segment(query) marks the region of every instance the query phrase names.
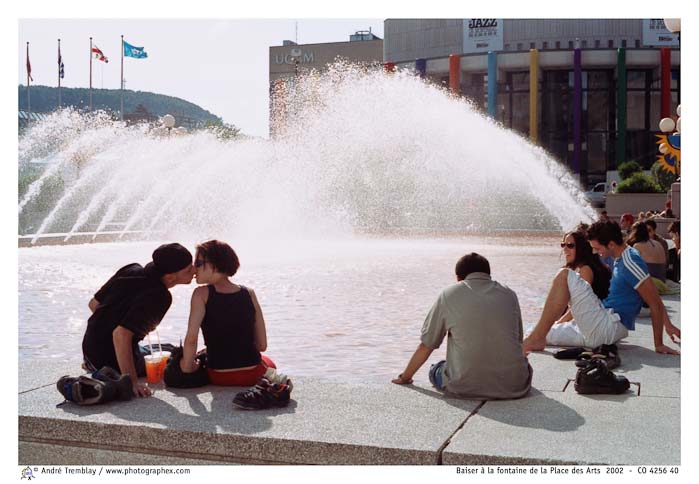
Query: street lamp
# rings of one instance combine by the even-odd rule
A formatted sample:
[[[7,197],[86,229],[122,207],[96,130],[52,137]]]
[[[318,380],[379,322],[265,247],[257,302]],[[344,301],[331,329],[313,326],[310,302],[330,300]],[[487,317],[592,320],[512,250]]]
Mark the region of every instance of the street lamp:
[[[298,78],[298,70],[299,60],[302,56],[302,52],[300,48],[292,48],[290,54],[294,62],[294,76]]]
[[[170,114],[165,114],[161,119],[161,120],[163,124],[168,130],[168,135],[170,135],[171,130],[175,125],[175,117]]]
[[[680,32],[681,28],[681,19],[677,18],[673,18],[675,19],[664,19],[664,23],[668,31],[673,32],[671,33],[676,33]]]

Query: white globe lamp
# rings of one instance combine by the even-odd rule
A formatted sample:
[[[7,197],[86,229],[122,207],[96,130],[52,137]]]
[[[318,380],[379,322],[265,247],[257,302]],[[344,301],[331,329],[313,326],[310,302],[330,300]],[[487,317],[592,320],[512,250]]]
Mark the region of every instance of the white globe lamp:
[[[173,128],[175,125],[175,117],[169,114],[165,114],[161,119],[162,122],[165,127],[169,129]]]
[[[664,19],[664,23],[666,27],[670,32],[675,33],[680,32],[681,28],[681,19],[679,18],[674,18],[670,19]]]
[[[659,127],[661,131],[667,133],[672,132],[675,127],[675,122],[670,118],[663,118],[659,123]]]

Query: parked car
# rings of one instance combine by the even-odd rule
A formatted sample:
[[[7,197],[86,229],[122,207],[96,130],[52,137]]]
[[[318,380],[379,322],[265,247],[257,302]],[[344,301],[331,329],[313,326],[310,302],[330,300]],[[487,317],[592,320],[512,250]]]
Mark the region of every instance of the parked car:
[[[589,201],[591,205],[603,207],[606,203],[606,195],[608,191],[608,184],[605,182],[601,182],[596,184],[589,190],[584,193],[585,198]]]

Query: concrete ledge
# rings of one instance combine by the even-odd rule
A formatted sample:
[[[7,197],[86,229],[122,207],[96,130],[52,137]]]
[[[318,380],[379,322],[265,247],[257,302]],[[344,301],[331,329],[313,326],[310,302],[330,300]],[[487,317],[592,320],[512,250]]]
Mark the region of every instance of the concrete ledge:
[[[232,407],[232,397],[242,388],[213,386],[188,390],[170,390],[156,384],[153,397],[84,408],[70,403],[56,407],[63,399],[54,385],[61,375],[81,375],[79,362],[21,361],[19,368],[19,464],[125,465],[138,464],[194,465],[203,464],[290,464],[357,465],[438,464],[461,465],[573,464],[674,465],[680,464],[680,357],[653,353],[651,324],[646,315],[636,322],[636,330],[619,345],[622,364],[615,372],[641,384],[641,394],[588,396],[578,395],[567,381],[575,376],[575,364],[552,358],[555,347],[529,356],[534,370],[534,391],[521,400],[483,402],[446,398],[431,388],[423,376],[411,387],[383,383],[359,384],[294,377],[293,401],[288,408],[262,411],[242,411]],[[680,327],[680,303],[678,297],[663,298],[672,321]]]
[[[46,465],[85,465],[86,459],[92,462],[98,462],[102,465],[140,465],[169,465],[176,466],[217,465],[232,464],[228,462],[212,460],[209,455],[206,459],[196,459],[176,454],[172,455],[150,454],[142,452],[138,453],[123,451],[107,446],[103,448],[87,447],[71,443],[62,443],[56,442],[52,444],[36,443],[29,440],[19,441],[19,450],[20,460],[23,464],[30,463],[40,463]]]
[[[487,402],[458,433],[443,453],[443,463],[453,465],[531,465],[535,464],[680,465],[680,400],[675,399],[634,396],[632,392],[622,395],[604,395],[590,396],[577,394],[571,387],[564,393],[552,392],[537,392],[524,400]]]
[[[93,243],[112,242],[121,240],[126,241],[141,240],[145,238],[149,235],[141,231],[103,231],[101,232],[81,232],[72,234],[68,240],[64,240],[70,235],[66,233],[52,233],[42,234],[38,236],[34,235],[20,235],[18,238],[18,247],[27,247],[47,245],[68,245]]]
[[[54,386],[45,386],[20,395],[19,437],[21,463],[40,447],[25,444],[42,444],[54,447],[82,447],[86,449],[79,464],[101,464],[101,454],[95,450],[113,449],[124,454],[122,464],[130,463],[135,455],[149,454],[200,460],[209,460],[227,463],[324,464],[436,464],[442,445],[478,406],[479,402],[444,398],[436,392],[425,388],[388,385],[344,385],[301,379],[296,382],[291,405],[284,409],[250,412],[234,409],[230,401],[240,388],[209,387],[197,390],[157,390],[152,398],[82,408],[71,403],[55,408],[62,398]],[[61,454],[54,449],[53,454],[58,459]]]

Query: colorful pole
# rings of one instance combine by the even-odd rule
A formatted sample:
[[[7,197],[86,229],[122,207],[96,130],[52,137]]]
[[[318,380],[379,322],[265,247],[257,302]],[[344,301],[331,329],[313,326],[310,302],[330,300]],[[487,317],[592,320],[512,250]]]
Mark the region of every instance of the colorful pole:
[[[491,117],[495,119],[497,116],[497,54],[493,51],[488,51],[488,58],[488,112]]]
[[[460,55],[454,54],[449,55],[449,87],[451,92],[456,95],[460,94]]]
[[[669,48],[662,48],[661,53],[661,118],[670,117],[671,113],[670,111],[671,87],[671,52]]]
[[[530,49],[530,88],[529,111],[530,135],[530,141],[533,143],[537,143],[538,139],[538,120],[537,116],[538,112],[538,49]]]
[[[393,62],[385,62],[384,65],[384,70],[387,72],[391,73],[395,72],[395,68],[396,64]]]
[[[581,52],[580,48],[574,48],[574,82],[573,105],[573,137],[574,145],[572,167],[574,173],[580,173],[580,166],[582,146],[581,131],[582,109],[582,79],[581,56]]]
[[[627,117],[627,81],[626,58],[626,48],[619,48],[617,52],[617,132],[616,155],[616,165],[617,167],[626,161],[626,139]]]
[[[419,77],[424,78],[426,74],[426,60],[424,59],[416,59],[415,64],[415,69],[416,73]]]
[[[92,54],[92,37],[90,37],[90,53],[89,74],[89,110],[92,111],[92,59],[93,55]]]

